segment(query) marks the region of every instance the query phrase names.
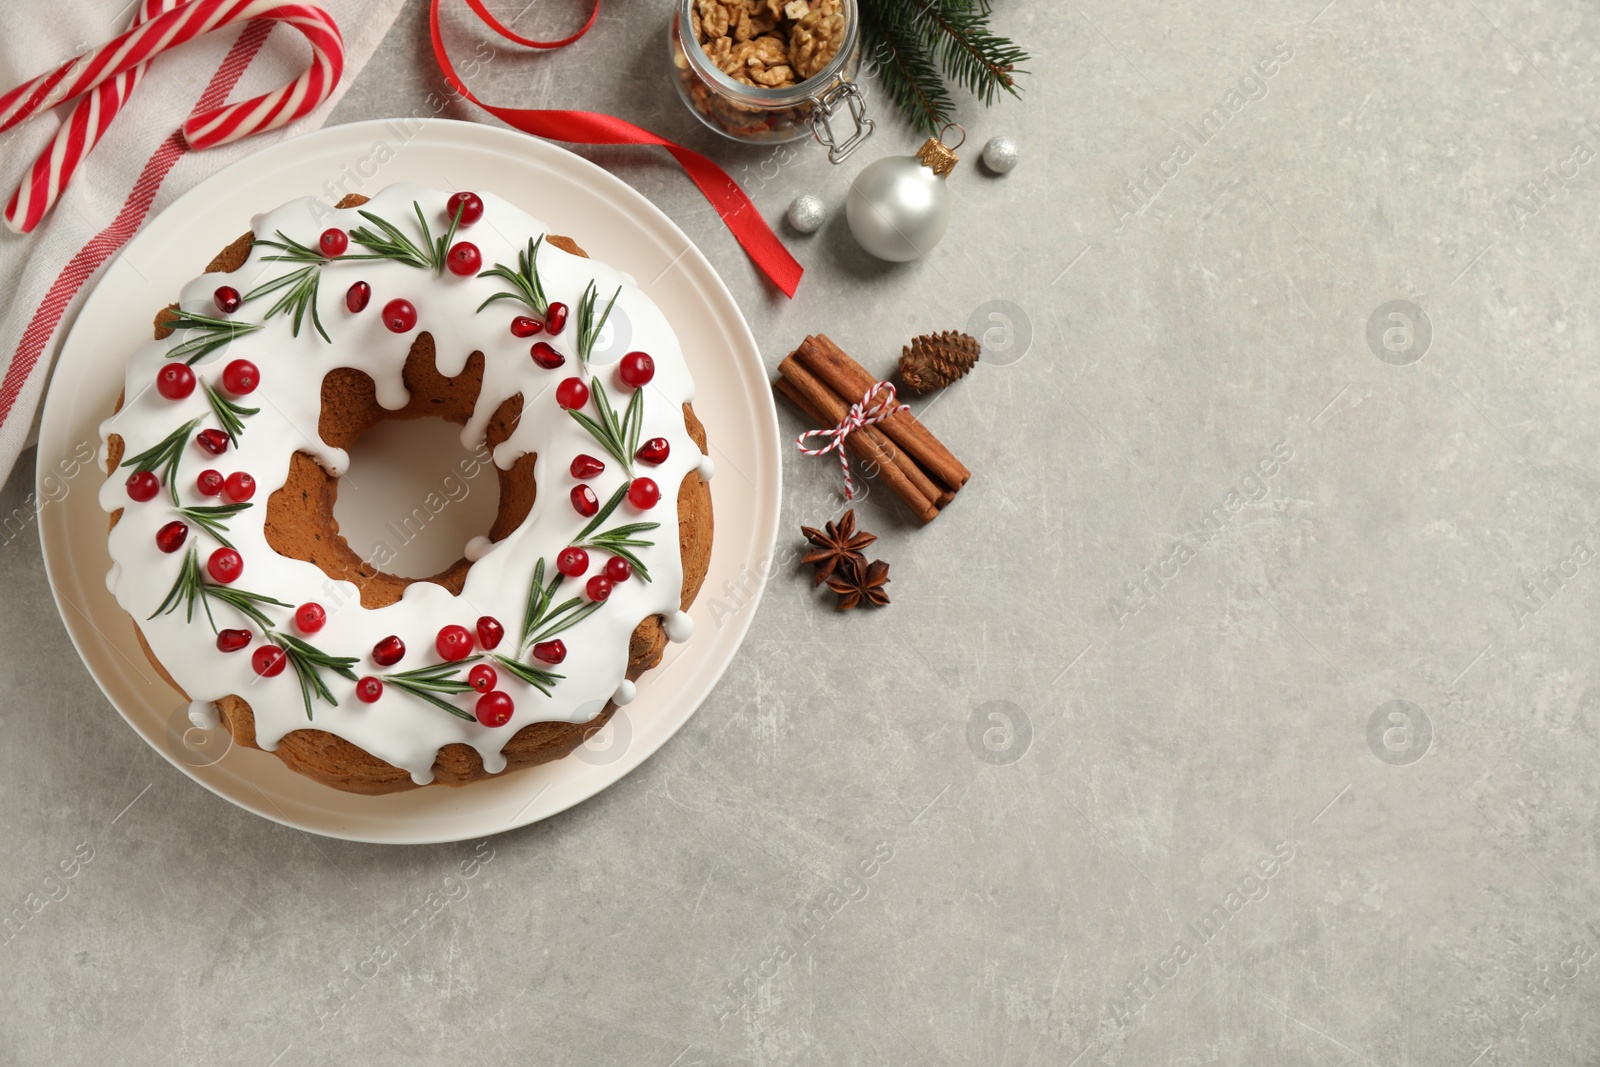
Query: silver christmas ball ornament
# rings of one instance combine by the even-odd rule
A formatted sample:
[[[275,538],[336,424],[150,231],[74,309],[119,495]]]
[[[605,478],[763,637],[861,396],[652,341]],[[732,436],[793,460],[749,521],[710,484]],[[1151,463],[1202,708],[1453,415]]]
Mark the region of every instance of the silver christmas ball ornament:
[[[786,216],[789,225],[799,233],[808,234],[814,232],[822,226],[826,219],[827,213],[826,205],[819,197],[809,194],[802,194],[794,199],[788,209]]]
[[[985,166],[994,173],[1004,174],[1014,169],[1019,160],[1019,152],[1017,142],[1011,137],[1002,135],[990,139],[983,148],[982,159]]]
[[[847,218],[851,231],[862,248],[879,258],[900,263],[920,257],[936,245],[949,227],[952,210],[946,177],[959,158],[938,138],[929,138],[915,156],[894,156],[881,159],[865,167],[852,183],[847,200]]]

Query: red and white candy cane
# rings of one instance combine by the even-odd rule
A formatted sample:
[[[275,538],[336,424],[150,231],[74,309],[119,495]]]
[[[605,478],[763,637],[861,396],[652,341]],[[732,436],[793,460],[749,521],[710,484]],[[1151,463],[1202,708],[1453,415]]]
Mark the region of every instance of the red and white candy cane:
[[[143,68],[154,56],[221,27],[253,19],[280,21],[301,32],[312,46],[312,63],[301,76],[273,91],[241,103],[222,106],[189,118],[180,131],[189,148],[203,149],[276,128],[308,114],[329,97],[343,71],[343,42],[337,26],[324,10],[312,4],[264,0],[193,0],[167,11],[168,0],[145,0],[143,14],[151,15],[105,45],[0,95],[0,133],[79,95],[106,87],[112,91],[89,98],[87,110],[80,106],[40,160],[5,212],[5,222],[20,233],[31,230],[53,203],[137,83],[138,73],[129,82],[124,76]]]
[[[861,400],[851,406],[845,417],[836,427],[806,431],[797,437],[797,447],[806,455],[818,456],[833,451],[838,452],[845,479],[845,493],[847,500],[854,500],[855,488],[844,444],[849,434],[864,427],[874,425],[901,411],[910,411],[909,405],[898,403],[894,385],[889,382],[878,382],[864,393]],[[807,448],[807,440],[813,437],[832,438],[827,444],[818,448]]]

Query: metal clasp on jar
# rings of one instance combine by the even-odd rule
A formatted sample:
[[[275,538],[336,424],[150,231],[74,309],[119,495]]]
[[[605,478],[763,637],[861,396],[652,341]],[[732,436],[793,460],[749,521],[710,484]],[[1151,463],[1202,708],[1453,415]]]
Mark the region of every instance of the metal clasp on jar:
[[[828,149],[828,158],[831,164],[839,164],[872,135],[874,123],[866,114],[865,95],[856,83],[840,80],[821,93],[807,98],[813,106],[810,121],[813,135],[818,142]],[[843,142],[838,141],[831,122],[841,102],[847,107],[855,128]]]

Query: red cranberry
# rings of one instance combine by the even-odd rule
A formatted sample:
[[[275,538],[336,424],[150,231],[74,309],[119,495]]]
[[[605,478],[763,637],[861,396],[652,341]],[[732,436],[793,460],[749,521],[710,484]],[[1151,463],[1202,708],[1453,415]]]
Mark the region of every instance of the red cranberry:
[[[590,392],[589,388],[580,377],[570,377],[565,379],[558,385],[556,397],[558,404],[565,409],[580,409],[588,403]]]
[[[379,641],[373,648],[372,657],[373,661],[381,666],[391,666],[399,662],[405,654],[406,649],[402,640],[398,636],[392,635]]]
[[[542,661],[553,665],[557,665],[563,662],[567,653],[564,643],[559,639],[552,640],[535,644],[532,650],[534,657]]]
[[[504,629],[500,622],[491,616],[484,616],[477,619],[476,628],[479,645],[486,650],[492,650],[498,646],[504,636]]]
[[[192,394],[196,383],[196,376],[190,367],[180,362],[167,364],[161,368],[156,377],[156,384],[159,394],[170,400],[181,400]]]
[[[212,455],[220,455],[227,451],[229,443],[229,436],[220,429],[210,428],[200,431],[196,436],[196,441],[199,446]]]
[[[247,395],[256,389],[260,380],[259,368],[251,360],[237,359],[229,362],[223,370],[222,381],[224,388],[233,395]]]
[[[188,532],[188,526],[181,521],[174,520],[163,525],[158,531],[155,538],[158,548],[165,553],[172,553],[178,550],[185,543]]]
[[[364,310],[370,302],[372,290],[370,284],[364,281],[357,281],[351,285],[347,291],[345,300],[348,311],[352,313],[358,313]]]
[[[447,214],[454,219],[459,211],[458,226],[469,226],[480,220],[484,213],[484,205],[480,197],[470,191],[462,191],[452,195],[447,202]]]
[[[376,702],[382,695],[384,686],[382,680],[371,676],[367,676],[360,679],[357,683],[355,692],[357,699],[361,702],[370,704]]]
[[[204,497],[214,497],[222,493],[225,483],[224,476],[218,471],[213,469],[207,469],[200,472],[196,479],[196,489]]]
[[[614,584],[627,581],[633,574],[632,565],[624,557],[614,556],[607,561],[604,572],[606,577]]]
[[[133,501],[143,502],[153,499],[159,491],[160,485],[159,480],[154,473],[147,471],[138,471],[128,477],[127,484],[127,493]]]
[[[652,509],[660,500],[660,491],[654,480],[647,477],[640,477],[634,479],[629,486],[627,494],[629,501],[636,507],[642,510]]]
[[[604,601],[609,597],[612,591],[612,582],[603,575],[595,575],[588,580],[585,587],[586,593],[592,601]]]
[[[417,322],[417,313],[413,304],[407,300],[398,298],[388,302],[383,309],[382,315],[385,326],[393,333],[406,333],[413,329]]]
[[[655,372],[654,362],[651,356],[641,351],[634,351],[626,354],[619,362],[618,375],[624,385],[634,388],[641,388],[652,380]]]
[[[343,255],[347,251],[349,244],[349,237],[343,230],[336,228],[329,228],[320,235],[319,246],[323,255],[330,258],[336,258]]]
[[[579,485],[573,487],[570,493],[570,498],[573,506],[578,513],[585,517],[591,517],[599,511],[599,501],[593,490],[587,485]]]
[[[463,626],[451,624],[440,629],[436,638],[436,650],[441,658],[450,662],[458,662],[471,654],[473,645],[472,635]]]
[[[666,438],[658,437],[647,440],[636,453],[636,458],[643,462],[653,465],[658,465],[664,462],[670,455],[670,445]]]
[[[223,629],[217,634],[216,646],[220,652],[229,653],[241,650],[249,645],[253,635],[249,629]]]
[[[539,320],[526,316],[518,316],[512,320],[510,330],[514,337],[523,338],[532,336],[540,332],[544,326]]]
[[[605,467],[604,462],[590,455],[580,453],[571,461],[570,472],[574,478],[587,479],[595,477],[604,471]]]
[[[531,358],[539,366],[545,369],[556,369],[565,364],[565,357],[546,342],[540,341],[534,343],[530,351]]]
[[[480,693],[487,693],[494,689],[498,679],[497,673],[491,665],[481,663],[471,668],[468,677],[468,683]]]
[[[308,602],[297,607],[294,618],[296,626],[302,633],[311,634],[318,632],[324,627],[327,618],[325,609],[320,605],[314,602]]]
[[[567,321],[568,315],[568,308],[564,303],[556,302],[548,305],[545,320],[545,329],[552,336],[561,333]]]
[[[462,277],[477,275],[482,265],[482,256],[477,246],[471,242],[461,241],[452,246],[448,251],[446,259],[448,268],[452,274]]]
[[[209,574],[216,581],[222,584],[230,584],[239,578],[242,572],[242,558],[239,552],[231,548],[223,547],[215,550],[208,559],[207,568]]]
[[[514,709],[514,705],[510,697],[502,691],[492,691],[481,696],[476,703],[476,717],[481,724],[488,727],[499,727],[505,725],[511,719]]]
[[[223,487],[223,491],[231,502],[240,503],[250,500],[256,491],[256,483],[252,476],[244,472],[235,472],[227,477]]]
[[[269,644],[258,647],[252,655],[252,667],[260,677],[273,677],[281,674],[287,663],[287,655],[281,647]]]
[[[579,577],[587,571],[589,564],[588,552],[583,547],[567,547],[557,557],[557,568],[560,573],[568,577]]]
[[[238,310],[242,303],[242,297],[238,290],[230,286],[225,285],[217,288],[214,293],[214,303],[218,310],[225,314],[230,314]]]

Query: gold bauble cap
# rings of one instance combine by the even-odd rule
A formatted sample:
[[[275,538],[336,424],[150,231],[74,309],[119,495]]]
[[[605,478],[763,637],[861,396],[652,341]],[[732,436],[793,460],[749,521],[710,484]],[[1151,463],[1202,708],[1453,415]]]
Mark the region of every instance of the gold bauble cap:
[[[954,150],[964,142],[965,136],[964,127],[951,123],[942,128],[938,136],[928,138],[916,153],[916,157],[921,164],[930,168],[937,176],[946,177],[960,160]],[[943,136],[952,129],[960,131],[960,139],[953,145],[945,145],[942,140]]]

